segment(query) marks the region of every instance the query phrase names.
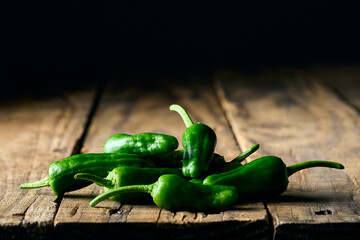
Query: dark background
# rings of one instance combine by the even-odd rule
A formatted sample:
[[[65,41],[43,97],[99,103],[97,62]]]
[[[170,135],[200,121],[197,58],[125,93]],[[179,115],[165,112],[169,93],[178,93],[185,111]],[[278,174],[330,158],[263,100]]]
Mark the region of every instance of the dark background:
[[[166,71],[210,70],[222,67],[240,68],[283,67],[294,67],[313,65],[325,65],[351,64],[359,62],[360,44],[359,29],[360,17],[359,10],[354,1],[268,1],[264,0],[250,1],[111,1],[74,1],[69,2],[59,1],[7,1],[2,8],[3,32],[2,36],[3,46],[2,77],[8,84],[10,89],[35,89],[88,82],[92,76],[98,77],[110,70],[137,71],[145,71],[149,70]]]

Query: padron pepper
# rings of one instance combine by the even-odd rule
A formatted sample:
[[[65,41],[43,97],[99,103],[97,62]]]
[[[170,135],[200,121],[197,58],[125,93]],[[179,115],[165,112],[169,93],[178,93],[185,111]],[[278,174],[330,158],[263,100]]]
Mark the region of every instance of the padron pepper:
[[[161,175],[168,174],[174,174],[182,176],[181,169],[177,168],[155,168],[127,166],[122,166],[114,169],[108,174],[106,178],[99,177],[95,174],[85,173],[79,173],[74,176],[75,179],[79,179],[86,180],[93,182],[98,185],[104,187],[104,192],[119,188],[124,186],[154,183]],[[140,192],[141,193],[126,193],[110,197],[111,200],[123,203],[142,203],[151,201],[151,197],[148,194]]]
[[[184,152],[183,148],[169,153],[156,155],[154,156],[147,156],[152,159],[153,159],[156,166],[156,167],[175,168],[180,168],[182,167],[182,163]],[[213,158],[210,163],[209,168],[206,174],[211,173],[213,173],[224,167],[227,163],[225,161],[224,157],[216,153],[214,153]]]
[[[317,160],[298,163],[287,167],[281,158],[273,156],[265,156],[252,161],[229,171],[217,174],[210,175],[205,178],[202,183],[205,185],[223,185],[234,186],[238,189],[241,199],[245,200],[253,199],[262,200],[277,196],[284,192],[287,188],[288,184],[288,177],[297,172],[303,169],[314,167],[324,167],[340,169],[344,168],[343,164],[329,161],[321,161]]]
[[[217,138],[215,132],[208,126],[199,122],[194,124],[190,117],[184,109],[178,105],[174,104],[170,106],[170,110],[178,112],[182,118],[187,128],[183,133],[182,139],[182,143],[184,151],[182,166],[183,175],[186,177],[198,178],[204,174],[208,170],[210,162],[213,158],[215,147],[217,142]]]
[[[154,160],[154,163],[156,167],[165,168],[181,168],[182,164],[182,160],[184,151],[183,149],[179,149],[174,151],[162,154],[153,155],[147,156],[149,158]]]
[[[155,166],[152,160],[136,154],[118,153],[88,153],[84,154],[79,154],[70,156],[59,161],[56,161],[50,164],[48,174],[44,179],[34,182],[21,184],[20,189],[28,189],[45,187],[50,186],[55,195],[60,195],[70,191],[77,190],[91,184],[91,181],[77,180],[73,178],[75,174],[83,172],[95,174],[101,177],[107,177],[108,172],[119,166],[153,167]]]
[[[253,153],[259,148],[259,144],[255,144],[250,147],[250,148],[246,150],[229,162],[226,162],[223,156],[220,155],[216,153],[215,152],[212,161],[210,162],[208,170],[206,171],[204,175],[207,176],[212,174],[226,172],[231,170],[240,166],[242,166],[241,162],[243,161],[249,156]],[[193,178],[189,180],[189,181],[193,183],[202,184],[202,183],[204,179],[202,178]],[[177,152],[176,157],[168,158],[169,159],[175,159],[171,161],[175,161],[179,160],[179,156],[182,151],[183,153],[183,150],[177,150]],[[165,159],[164,163],[170,160]],[[181,166],[179,165],[174,165],[177,166]],[[158,162],[158,158],[157,161],[155,162]]]
[[[225,161],[224,157],[216,153],[214,153],[214,157],[210,163],[209,168],[205,173],[203,177],[214,174],[229,171],[242,165],[241,162],[243,161],[249,156],[253,153],[259,148],[259,144],[254,144],[254,145],[229,162]],[[204,178],[193,178],[189,180],[191,181],[189,182],[198,183],[202,183],[203,179]]]
[[[227,207],[237,200],[238,194],[236,187],[220,185],[201,185],[192,183],[177,175],[171,174],[166,174],[159,177],[159,178],[154,184],[140,185],[136,185],[121,187],[104,193],[96,197],[90,202],[90,206],[95,206],[100,202],[111,197],[126,193],[137,193],[141,192],[150,194],[155,204],[160,207],[165,209],[172,210],[206,211],[216,211]]]
[[[140,133],[135,135],[121,134],[117,134],[113,135],[106,140],[103,147],[103,151],[106,153],[134,153],[138,154],[147,155],[161,154],[171,152],[178,148],[179,143],[175,137],[170,135],[155,133]]]
[[[218,173],[225,172],[229,171],[243,165],[240,163],[243,161],[249,156],[259,149],[259,144],[254,144],[248,149],[243,152],[238,156],[229,162],[226,162],[223,166],[219,168]]]

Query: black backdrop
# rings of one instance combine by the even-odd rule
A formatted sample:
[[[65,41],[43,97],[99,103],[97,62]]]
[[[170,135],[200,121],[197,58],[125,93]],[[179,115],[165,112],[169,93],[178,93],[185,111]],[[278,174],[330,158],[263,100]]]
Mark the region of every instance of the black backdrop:
[[[10,81],[33,77],[32,85],[41,78],[40,73],[75,71],[104,71],[108,69],[212,69],[218,67],[230,67],[243,68],[283,66],[299,66],[315,64],[342,64],[353,63],[359,61],[360,45],[359,29],[360,17],[359,9],[353,1],[327,1],[323,0],[273,1],[260,0],[254,1],[111,1],[74,1],[69,2],[59,1],[9,1],[2,7],[4,59],[3,63],[4,77]]]

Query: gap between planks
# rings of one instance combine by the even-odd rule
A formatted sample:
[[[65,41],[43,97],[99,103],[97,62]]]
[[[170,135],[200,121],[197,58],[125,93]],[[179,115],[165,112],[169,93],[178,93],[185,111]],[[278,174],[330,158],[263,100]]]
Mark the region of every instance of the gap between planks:
[[[241,147],[242,140],[237,137],[240,136],[240,133],[236,131],[236,129],[232,120],[231,121],[230,111],[227,104],[226,103],[226,97],[223,89],[219,81],[216,79],[217,73],[225,70],[220,70],[215,72],[214,71],[211,81],[212,88],[217,98],[219,104],[222,110],[227,122],[229,127],[230,127],[233,137],[241,151],[244,151],[243,147]],[[262,202],[266,212],[267,224],[268,222],[270,232],[268,234],[271,239],[275,239],[275,226],[273,221],[273,217],[266,203]],[[256,159],[259,155],[255,152],[254,154],[248,157],[245,161],[245,162],[249,162],[248,158],[249,159]]]
[[[90,85],[80,90],[76,88],[56,91],[41,96],[31,95],[9,101],[9,103],[1,105],[0,126],[2,134],[0,141],[3,148],[1,160],[4,175],[1,175],[4,192],[0,199],[1,223],[0,237],[9,238],[22,238],[47,235],[53,228],[53,221],[59,206],[59,199],[47,188],[27,190],[19,190],[19,184],[42,179],[48,172],[49,163],[70,156],[76,141],[83,133],[83,127],[87,120],[87,116],[91,107],[91,102],[94,98],[94,88]]]
[[[94,84],[97,86],[96,89],[91,106],[89,109],[89,113],[87,114],[87,118],[84,124],[83,130],[78,140],[75,142],[71,152],[70,156],[78,154],[81,154],[85,139],[86,139],[88,131],[91,125],[92,120],[95,114],[98,107],[100,100],[101,102],[101,97],[104,91],[104,88],[108,80],[102,81],[99,80],[97,84]],[[55,226],[55,220],[58,214],[59,209],[64,197],[65,196],[61,195],[57,197],[55,201],[57,206],[53,217],[53,221],[52,224],[54,228]]]

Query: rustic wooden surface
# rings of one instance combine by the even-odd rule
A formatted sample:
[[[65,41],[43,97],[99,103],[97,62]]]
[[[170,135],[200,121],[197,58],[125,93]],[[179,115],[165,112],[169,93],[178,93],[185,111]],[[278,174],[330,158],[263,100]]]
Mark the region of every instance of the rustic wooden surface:
[[[1,150],[0,205],[0,239],[105,239],[112,235],[132,239],[152,239],[163,237],[174,239],[356,239],[360,234],[360,165],[360,121],[360,66],[346,66],[342,67],[318,67],[303,69],[271,69],[244,71],[217,71],[213,73],[130,73],[114,72],[109,79],[98,79],[104,88],[89,87],[76,91],[71,91],[40,99],[27,99],[0,104],[0,146]],[[345,167],[344,171],[316,167],[291,175],[288,190],[282,195],[268,202],[236,203],[226,211],[215,213],[170,212],[152,205],[131,205],[116,203],[109,200],[102,202],[95,208],[88,207],[89,201],[103,190],[95,185],[57,197],[48,188],[19,190],[20,183],[42,179],[47,173],[48,165],[52,162],[80,152],[101,152],[104,141],[113,134],[123,132],[131,134],[142,132],[158,132],[174,135],[180,140],[185,127],[179,116],[167,108],[174,103],[180,104],[188,110],[194,121],[206,123],[214,129],[218,138],[217,152],[229,160],[254,143],[260,143],[260,148],[248,161],[264,155],[276,155],[281,157],[287,165],[314,159],[340,161]]]
[[[70,155],[76,150],[77,142],[81,139],[95,95],[94,89],[90,90],[64,93],[60,96],[35,99],[23,99],[6,104],[2,103],[0,109],[0,146],[1,151],[0,206],[0,239],[11,239],[13,235],[15,239],[44,237],[52,235],[53,229],[53,220],[57,212],[61,199],[56,197],[49,188],[42,188],[31,191],[25,191],[18,189],[21,183],[43,179],[47,174],[48,167],[51,162],[59,160]]]
[[[159,132],[173,135],[180,139],[185,126],[178,114],[169,110],[169,106],[174,103],[180,104],[189,111],[194,121],[205,122],[215,130],[219,139],[216,151],[224,154],[227,159],[232,159],[240,153],[230,128],[227,123],[210,83],[202,75],[186,76],[171,76],[163,75],[151,80],[146,86],[142,86],[136,82],[143,81],[148,75],[131,75],[123,80],[132,84],[123,89],[124,83],[115,77],[105,91],[93,120],[83,147],[83,152],[101,152],[104,141],[110,136],[116,133],[126,132],[132,134],[143,132]],[[108,232],[123,234],[139,238],[144,238],[160,236],[171,238],[177,238],[178,236],[168,235],[168,231],[153,231],[157,227],[179,231],[182,226],[189,224],[196,224],[202,228],[191,231],[184,231],[181,235],[181,239],[194,239],[194,234],[198,234],[197,238],[217,238],[225,233],[219,231],[214,225],[229,222],[228,236],[235,235],[242,225],[255,225],[256,232],[247,235],[258,235],[264,238],[269,230],[267,225],[266,212],[262,203],[256,203],[238,207],[247,209],[245,214],[233,209],[216,214],[199,214],[187,212],[178,212],[174,213],[152,206],[136,206],[122,205],[109,201],[101,203],[95,209],[88,206],[90,200],[89,193],[100,193],[100,188],[93,185],[86,189],[65,195],[55,220],[55,229],[63,229],[74,234],[83,234],[77,231],[80,223],[106,223],[111,222],[119,225],[115,231],[111,225],[102,227]],[[133,224],[143,223],[135,228],[125,230],[121,223]],[[83,198],[72,198],[72,194],[83,195]],[[74,206],[79,206],[74,215]],[[150,234],[148,228],[157,234]],[[98,232],[91,232],[94,237]],[[176,82],[182,82],[178,86]],[[119,212],[123,214],[112,214]]]
[[[360,208],[359,201],[358,179],[359,173],[359,143],[360,139],[359,122],[359,112],[340,99],[325,85],[315,76],[304,71],[259,72],[245,75],[238,75],[222,73],[216,79],[222,102],[240,142],[253,141],[258,141],[262,147],[258,153],[262,155],[274,155],[281,156],[287,165],[303,161],[315,159],[338,161],[345,165],[345,172],[332,169],[318,168],[305,170],[291,176],[287,192],[273,201],[266,204],[272,217],[275,230],[275,239],[301,239],[305,238],[330,239],[341,239],[359,236],[359,226],[355,226],[360,220],[359,212]],[[234,81],[234,79],[253,79],[252,83],[241,81]],[[280,77],[280,81],[275,80]],[[238,89],[235,94],[234,89]]]

